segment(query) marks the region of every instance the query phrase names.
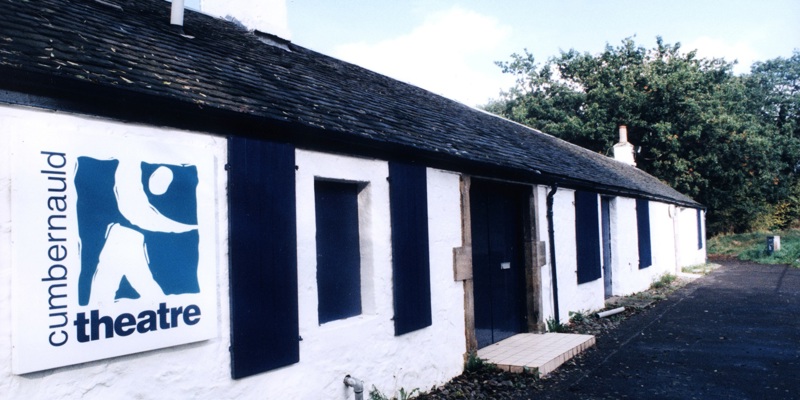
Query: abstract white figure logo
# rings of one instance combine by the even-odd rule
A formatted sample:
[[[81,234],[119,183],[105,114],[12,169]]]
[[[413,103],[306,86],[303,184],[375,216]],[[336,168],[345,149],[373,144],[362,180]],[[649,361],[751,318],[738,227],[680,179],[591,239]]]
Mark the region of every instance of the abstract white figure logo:
[[[196,170],[193,166],[161,165],[120,159],[100,160],[80,156],[76,180],[79,226],[82,245],[82,269],[79,284],[79,299],[82,305],[90,303],[95,306],[108,302],[139,298],[152,299],[162,298],[166,294],[198,292],[196,272],[197,265]]]

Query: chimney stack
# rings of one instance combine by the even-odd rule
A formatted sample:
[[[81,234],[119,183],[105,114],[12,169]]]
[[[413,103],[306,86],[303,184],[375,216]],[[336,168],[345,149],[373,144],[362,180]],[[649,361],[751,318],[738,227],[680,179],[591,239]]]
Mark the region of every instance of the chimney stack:
[[[184,22],[184,0],[172,0],[171,11],[171,25],[175,26],[182,29]]]
[[[624,124],[619,127],[619,143],[626,143],[628,142],[627,137],[627,128]]]
[[[614,159],[616,160],[635,167],[636,164],[634,158],[634,146],[628,142],[627,132],[627,128],[624,124],[619,127],[619,143],[615,144],[613,149],[614,155]]]

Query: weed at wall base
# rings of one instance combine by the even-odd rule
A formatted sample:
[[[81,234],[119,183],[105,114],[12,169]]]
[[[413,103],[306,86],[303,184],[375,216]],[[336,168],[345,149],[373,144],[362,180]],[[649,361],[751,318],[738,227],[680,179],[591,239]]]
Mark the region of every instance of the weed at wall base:
[[[546,323],[548,332],[562,333],[567,331],[567,326],[559,321],[556,321],[556,319],[552,317],[547,319]]]
[[[667,287],[671,285],[677,278],[677,276],[669,273],[665,273],[653,282],[650,286],[651,289],[657,289]]]

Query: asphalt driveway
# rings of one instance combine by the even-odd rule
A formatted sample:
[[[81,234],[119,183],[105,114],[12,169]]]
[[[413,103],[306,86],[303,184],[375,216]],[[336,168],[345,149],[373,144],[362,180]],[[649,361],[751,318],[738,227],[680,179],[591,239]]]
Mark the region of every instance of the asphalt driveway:
[[[542,382],[544,390],[531,393],[535,398],[554,399],[594,399],[598,398],[663,399],[800,399],[800,269],[783,266],[765,266],[729,260],[720,268],[680,289],[654,308],[631,318],[614,331],[598,339],[597,347]]]

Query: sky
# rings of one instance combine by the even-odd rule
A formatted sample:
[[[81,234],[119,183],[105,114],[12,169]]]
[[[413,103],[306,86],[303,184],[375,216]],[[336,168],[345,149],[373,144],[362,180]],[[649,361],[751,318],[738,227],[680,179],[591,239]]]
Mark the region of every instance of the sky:
[[[281,11],[270,16],[278,20],[272,32],[297,44],[421,87],[471,106],[483,105],[513,85],[513,77],[503,74],[494,62],[510,60],[511,53],[531,52],[539,63],[570,49],[597,55],[608,45],[617,46],[626,38],[633,37],[638,45],[650,48],[655,46],[656,36],[660,36],[669,44],[680,43],[685,50],[697,50],[700,57],[722,57],[729,61],[738,60],[734,73],[748,73],[752,62],[791,56],[794,49],[800,50],[800,0],[493,0],[489,1],[467,0],[227,0],[227,4],[238,1],[259,3],[269,17],[269,8]]]

